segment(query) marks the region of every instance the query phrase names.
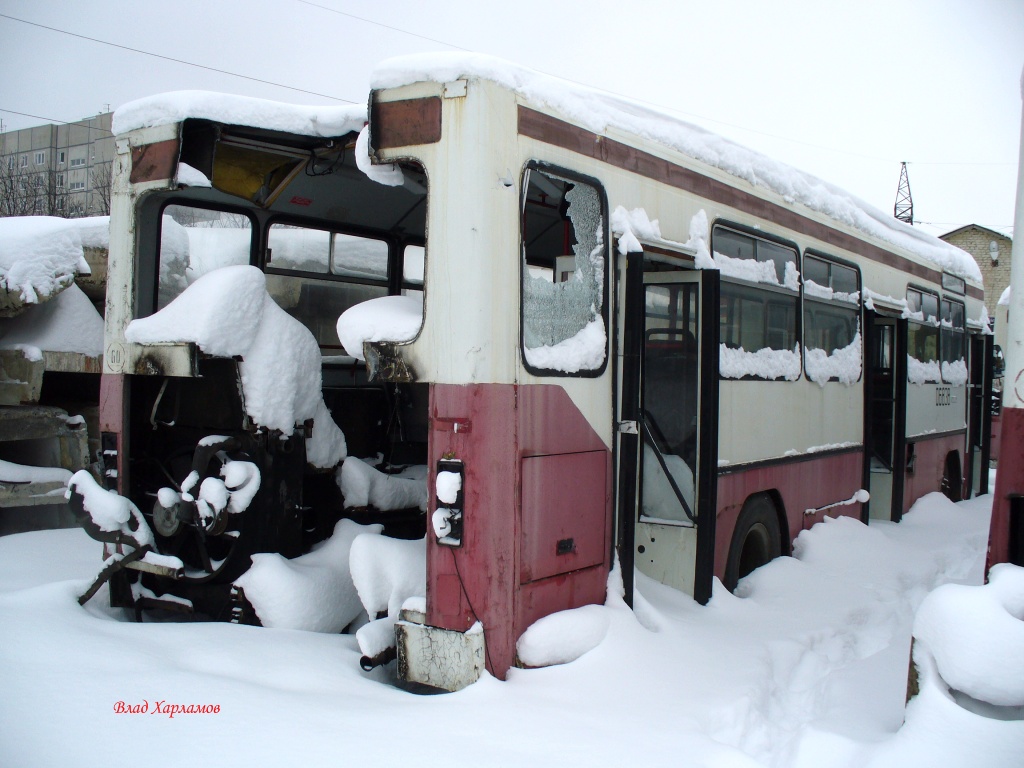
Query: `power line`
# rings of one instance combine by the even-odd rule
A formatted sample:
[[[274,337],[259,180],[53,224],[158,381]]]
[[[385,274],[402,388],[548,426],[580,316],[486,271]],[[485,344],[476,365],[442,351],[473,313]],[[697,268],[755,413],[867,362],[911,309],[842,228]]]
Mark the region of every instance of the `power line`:
[[[357,102],[340,97],[329,95],[250,76],[155,53],[87,36],[0,13],[0,17],[17,22],[96,43],[168,61],[265,84],[298,92],[353,104]]]
[[[65,121],[43,116],[6,109],[0,108],[0,112],[18,115],[32,118],[42,120],[49,123],[57,123],[67,125],[76,125],[84,123],[93,118],[86,118],[76,121]],[[92,130],[102,131],[113,135],[113,132],[108,129],[97,126],[90,126],[84,126]]]
[[[188,61],[87,36],[0,13],[0,17],[6,19],[127,51],[263,84],[352,104],[359,103],[345,98],[312,91],[284,84]],[[755,134],[838,154],[843,154],[888,163],[898,162],[893,160],[803,141],[762,131],[670,107],[659,103],[631,97],[593,85],[561,77],[565,81],[622,99],[686,117],[725,126]],[[305,5],[420,39],[466,52],[471,50],[449,42],[331,8],[308,0],[295,0]],[[1004,166],[1014,164],[1007,162],[976,163],[970,162],[922,162],[912,164],[921,165]],[[558,76],[536,70],[553,78]]]
[[[329,12],[339,15],[344,16],[373,25],[431,42],[457,49],[466,52],[472,52],[471,50],[448,42],[412,32],[407,30],[341,11],[307,0],[297,0],[297,2]]]
[[[803,141],[735,124],[698,114],[681,110],[658,103],[626,96],[600,87],[537,70],[538,72],[616,97],[686,117],[725,126],[750,133],[789,142],[812,148],[876,161],[882,163],[892,163],[898,161]],[[474,51],[447,41],[427,36],[398,27],[342,11],[308,0],[296,0],[296,2],[392,31],[466,52]],[[990,166],[1015,165],[1010,162],[975,163],[971,162],[915,162],[916,165],[939,165]]]

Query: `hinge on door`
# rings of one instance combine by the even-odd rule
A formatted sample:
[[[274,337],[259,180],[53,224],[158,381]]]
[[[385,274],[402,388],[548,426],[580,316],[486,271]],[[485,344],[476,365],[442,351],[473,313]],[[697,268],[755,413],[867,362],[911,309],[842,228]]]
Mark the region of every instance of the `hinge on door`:
[[[638,434],[638,425],[637,421],[623,421],[618,423],[618,432],[621,434]]]

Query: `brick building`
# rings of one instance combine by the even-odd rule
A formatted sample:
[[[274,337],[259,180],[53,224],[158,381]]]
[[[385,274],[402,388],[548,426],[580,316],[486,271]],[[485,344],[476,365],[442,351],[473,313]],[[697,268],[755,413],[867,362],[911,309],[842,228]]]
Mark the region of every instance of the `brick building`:
[[[942,235],[940,239],[960,248],[972,255],[980,268],[984,281],[986,309],[990,317],[996,317],[996,305],[1003,291],[1009,286],[1011,257],[1012,239],[1006,235],[976,224],[970,224]]]

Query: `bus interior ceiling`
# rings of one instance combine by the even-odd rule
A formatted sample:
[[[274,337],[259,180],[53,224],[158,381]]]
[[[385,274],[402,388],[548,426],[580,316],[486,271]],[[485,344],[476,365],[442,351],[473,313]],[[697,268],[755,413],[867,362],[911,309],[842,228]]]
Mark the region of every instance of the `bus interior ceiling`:
[[[259,266],[267,275],[267,290],[278,304],[311,331],[321,347],[324,401],[346,438],[348,456],[373,460],[384,473],[427,462],[427,384],[370,382],[363,363],[347,355],[336,336],[337,317],[352,304],[379,296],[422,291],[426,217],[426,175],[418,166],[402,165],[403,182],[392,187],[375,181],[357,167],[353,151],[356,134],[326,140],[189,120],[183,130],[180,160],[204,174],[212,186],[192,186],[150,194],[141,201],[138,276],[140,286],[137,316],[145,316],[166,305],[206,269],[223,266],[232,242],[242,242],[240,262]],[[302,543],[284,529],[293,526],[288,520],[257,524],[253,532],[231,531],[220,551],[206,538],[207,554],[216,567],[212,580],[221,582],[237,577],[254,551],[277,551],[293,557],[330,533],[339,517],[350,517],[361,523],[384,522],[387,535],[421,538],[425,531],[425,514],[419,509],[395,510],[354,509],[342,497],[335,472],[305,466],[301,488],[295,486],[296,467],[285,454],[300,447],[295,436],[289,442],[257,433],[244,412],[237,361],[200,355],[197,378],[138,375],[130,377],[130,488],[124,489],[143,512],[150,515],[159,488],[180,483],[200,463],[198,442],[212,434],[235,438],[228,454],[257,463],[271,499],[257,511],[262,515],[300,516]],[[175,268],[168,229],[180,231],[183,225],[191,249],[177,284],[169,278]],[[172,535],[161,537],[161,551],[189,556],[188,545],[173,546],[180,535],[171,525]],[[199,473],[216,474],[216,466],[202,466]],[[411,248],[416,264],[402,265]]]

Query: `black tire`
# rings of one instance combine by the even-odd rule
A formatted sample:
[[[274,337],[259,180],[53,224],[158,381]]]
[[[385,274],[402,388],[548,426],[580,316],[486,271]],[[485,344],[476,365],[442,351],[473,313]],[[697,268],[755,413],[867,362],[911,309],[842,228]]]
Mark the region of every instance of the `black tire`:
[[[746,501],[737,521],[732,537],[726,566],[724,586],[731,592],[735,591],[738,581],[759,567],[780,556],[782,552],[779,520],[774,504],[766,494],[758,494],[751,497]]]

